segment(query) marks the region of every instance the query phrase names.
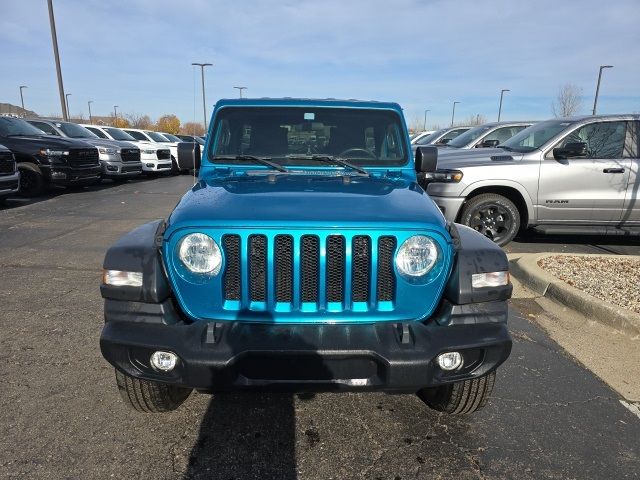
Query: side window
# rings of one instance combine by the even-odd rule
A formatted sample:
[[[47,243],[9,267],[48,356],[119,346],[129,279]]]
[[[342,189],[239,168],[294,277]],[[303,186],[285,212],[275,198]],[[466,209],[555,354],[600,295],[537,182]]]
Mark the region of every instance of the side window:
[[[579,128],[571,133],[557,144],[555,147],[563,147],[570,143],[586,143],[587,155],[583,158],[592,159],[607,159],[622,158],[625,144],[626,130],[627,122],[620,121],[618,122],[604,122],[592,123]],[[551,158],[553,157],[551,150]]]
[[[33,125],[47,134],[51,135],[60,136],[58,132],[50,125],[46,123],[35,121],[37,122],[29,122]]]
[[[84,127],[86,128],[93,133],[99,137],[104,139],[108,138],[106,134],[99,129],[91,127]]]

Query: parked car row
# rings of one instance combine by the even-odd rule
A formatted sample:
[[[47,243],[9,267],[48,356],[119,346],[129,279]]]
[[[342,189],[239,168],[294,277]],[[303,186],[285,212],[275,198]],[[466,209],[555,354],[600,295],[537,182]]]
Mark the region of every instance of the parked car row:
[[[471,129],[449,143],[453,148],[417,145],[416,164],[424,156],[437,156],[436,169],[422,176],[421,183],[449,221],[462,223],[482,233],[500,245],[508,244],[521,230],[531,228],[546,233],[575,234],[638,235],[640,230],[640,114],[588,116],[543,121],[524,128],[522,124],[511,124],[508,133],[518,132],[509,139],[501,140],[495,148],[473,148],[486,145],[496,127],[488,125]],[[472,134],[474,130],[479,132],[486,126],[485,136]]]
[[[28,119],[0,116],[0,200],[17,193],[30,197],[41,195],[50,185],[77,186],[96,184],[106,178],[118,183],[144,174],[179,173],[193,169],[194,162],[178,154],[179,150],[187,151],[194,148],[194,143],[198,145],[198,153],[204,142],[200,137],[190,137],[180,138],[169,134],[133,129],[124,130],[113,127],[79,124],[52,119],[36,118]]]

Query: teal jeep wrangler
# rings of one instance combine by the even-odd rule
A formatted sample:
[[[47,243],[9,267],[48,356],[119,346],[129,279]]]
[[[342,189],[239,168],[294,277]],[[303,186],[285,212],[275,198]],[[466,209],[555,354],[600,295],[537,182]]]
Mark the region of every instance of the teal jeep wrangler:
[[[507,301],[511,295],[507,258],[501,249],[477,231],[448,222],[417,182],[417,176],[436,175],[434,150],[418,149],[414,161],[401,108],[395,103],[326,100],[219,100],[215,106],[196,184],[183,197],[168,218],[143,225],[121,238],[106,254],[101,292],[105,300],[105,324],[100,341],[103,356],[115,367],[117,384],[125,400],[141,412],[161,412],[176,409],[194,389],[211,393],[234,390],[340,391],[384,391],[392,393],[416,393],[429,407],[452,414],[470,413],[485,405],[493,387],[496,369],[510,355],[511,341],[507,328]]]

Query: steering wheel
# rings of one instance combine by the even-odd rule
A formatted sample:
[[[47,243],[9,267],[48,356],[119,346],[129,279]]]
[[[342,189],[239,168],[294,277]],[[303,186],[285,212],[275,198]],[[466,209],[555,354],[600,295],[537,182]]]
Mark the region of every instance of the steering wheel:
[[[346,156],[350,153],[362,153],[366,154],[369,158],[374,159],[378,158],[372,153],[368,150],[361,148],[350,148],[345,150],[338,155],[338,157],[342,157]]]

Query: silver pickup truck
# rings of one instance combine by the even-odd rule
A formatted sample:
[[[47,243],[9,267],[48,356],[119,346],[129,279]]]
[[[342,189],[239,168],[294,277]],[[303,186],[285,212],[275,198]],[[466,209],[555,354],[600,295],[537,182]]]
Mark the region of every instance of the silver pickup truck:
[[[634,235],[640,233],[640,141],[640,115],[603,115],[551,120],[538,123],[522,131],[496,148],[475,149],[462,151],[455,155],[439,155],[436,169],[420,181],[447,219],[467,225],[482,233],[500,245],[509,243],[520,230],[531,227],[546,233]],[[437,155],[436,147],[421,147],[416,155]]]

